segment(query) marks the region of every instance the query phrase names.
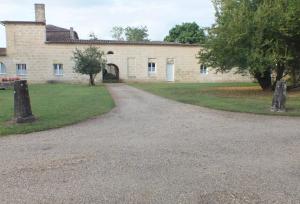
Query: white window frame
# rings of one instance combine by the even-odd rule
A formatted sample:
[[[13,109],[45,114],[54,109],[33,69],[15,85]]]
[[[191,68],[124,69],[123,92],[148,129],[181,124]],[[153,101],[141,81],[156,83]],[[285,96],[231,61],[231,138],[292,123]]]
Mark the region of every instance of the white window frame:
[[[200,67],[200,74],[203,75],[207,75],[208,74],[208,70],[206,66],[203,64],[201,64]]]
[[[53,64],[53,69],[55,77],[56,76],[63,76],[64,75],[63,68],[63,64]]]
[[[157,63],[156,63],[154,58],[149,58],[148,61],[148,73],[151,74],[156,74],[157,70]]]
[[[27,76],[27,65],[25,64],[16,64],[16,75],[21,76]]]
[[[6,67],[4,63],[0,62],[0,75],[6,75]]]

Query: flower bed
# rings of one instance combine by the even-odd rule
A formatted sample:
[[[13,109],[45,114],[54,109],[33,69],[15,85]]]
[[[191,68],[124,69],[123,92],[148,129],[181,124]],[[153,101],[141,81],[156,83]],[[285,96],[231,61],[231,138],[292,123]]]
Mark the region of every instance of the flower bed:
[[[13,86],[14,82],[20,80],[20,78],[18,77],[7,77],[5,78],[0,78],[0,89],[4,90],[5,89],[11,88]]]

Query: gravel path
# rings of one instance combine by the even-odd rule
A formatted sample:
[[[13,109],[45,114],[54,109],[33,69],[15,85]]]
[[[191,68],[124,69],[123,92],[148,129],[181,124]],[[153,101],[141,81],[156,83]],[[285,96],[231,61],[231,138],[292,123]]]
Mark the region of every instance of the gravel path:
[[[31,134],[6,137],[0,138],[0,204],[25,203],[31,204],[40,203],[134,203],[173,204],[178,203],[189,204],[206,203],[210,204],[243,203],[300,203],[300,118],[262,116],[216,111],[195,106],[187,105],[164,99],[122,84],[108,85],[118,107],[104,116],[75,125],[59,129]]]

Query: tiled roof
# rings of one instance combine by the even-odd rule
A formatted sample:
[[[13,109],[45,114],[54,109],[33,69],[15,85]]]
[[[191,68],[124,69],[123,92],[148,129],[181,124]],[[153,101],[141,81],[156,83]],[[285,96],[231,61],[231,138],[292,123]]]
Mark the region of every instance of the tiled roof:
[[[64,28],[60,27],[49,24],[47,25],[46,26],[47,31],[56,32],[68,32],[71,30]]]
[[[193,44],[184,44],[172,42],[156,41],[136,41],[138,42],[132,41],[127,41],[109,40],[72,40],[68,39],[70,40],[64,40],[48,41],[45,43],[50,44],[95,44],[104,45],[108,44],[113,45],[151,45],[170,46],[177,46],[194,47],[198,47],[201,45]]]
[[[67,29],[52,25],[47,25],[46,28],[47,37],[47,41],[59,41],[70,40],[71,38],[70,29]],[[78,35],[76,31],[74,31],[73,30],[75,39],[78,39]]]
[[[0,48],[0,56],[6,56],[6,48]]]

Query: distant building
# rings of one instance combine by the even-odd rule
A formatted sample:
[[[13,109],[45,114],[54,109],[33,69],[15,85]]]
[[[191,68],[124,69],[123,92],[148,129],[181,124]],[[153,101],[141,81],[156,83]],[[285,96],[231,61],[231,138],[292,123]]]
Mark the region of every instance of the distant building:
[[[0,77],[10,77],[17,76],[27,79],[31,82],[44,82],[52,80],[62,81],[77,82],[88,79],[87,77],[73,72],[74,63],[72,60],[73,52],[76,48],[83,49],[92,45],[98,47],[107,54],[108,65],[107,70],[102,73],[108,72],[117,75],[121,79],[125,81],[171,81],[186,82],[249,81],[249,77],[245,77],[231,73],[221,74],[217,74],[199,62],[196,57],[201,47],[197,45],[193,45],[155,41],[143,42],[135,42],[108,40],[81,40],[76,32],[72,28],[68,29],[46,24],[45,11],[45,4],[35,4],[35,21],[2,21],[1,24],[5,26],[6,32],[6,48],[0,48]],[[102,80],[102,74],[98,79]]]

